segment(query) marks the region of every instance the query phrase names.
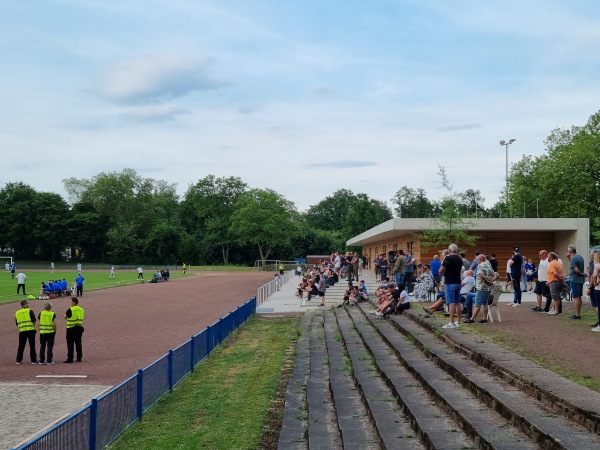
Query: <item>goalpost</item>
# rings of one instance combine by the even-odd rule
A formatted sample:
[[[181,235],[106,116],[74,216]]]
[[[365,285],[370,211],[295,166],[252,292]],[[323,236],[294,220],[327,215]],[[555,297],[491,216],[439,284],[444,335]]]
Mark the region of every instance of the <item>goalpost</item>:
[[[1,267],[0,265],[0,270],[5,270],[8,272],[10,272],[10,266],[7,271],[6,269],[6,265],[7,261],[12,267],[13,261],[13,257],[9,256],[0,256],[0,261]]]

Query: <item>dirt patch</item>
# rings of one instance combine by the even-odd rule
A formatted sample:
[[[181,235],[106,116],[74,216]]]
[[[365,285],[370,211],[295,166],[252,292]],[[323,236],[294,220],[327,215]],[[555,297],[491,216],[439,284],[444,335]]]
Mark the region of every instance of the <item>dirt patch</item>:
[[[61,364],[66,357],[65,324],[63,316],[70,304],[69,298],[59,298],[52,301],[57,317],[58,330],[54,350],[56,366],[32,366],[29,362],[29,354],[26,348],[24,364],[16,366],[15,359],[18,342],[18,331],[15,323],[14,312],[20,308],[19,303],[0,305],[0,340],[3,344],[0,348],[0,382],[41,383],[66,384],[69,379],[39,379],[35,375],[87,375],[86,379],[77,379],[78,384],[91,384],[114,385],[120,383],[202,330],[220,319],[255,295],[258,287],[273,279],[271,273],[255,272],[201,272],[185,278],[172,279],[168,282],[155,284],[150,283],[86,292],[79,302],[85,310],[83,345],[83,363]],[[36,315],[41,311],[44,301],[32,300],[30,304]]]

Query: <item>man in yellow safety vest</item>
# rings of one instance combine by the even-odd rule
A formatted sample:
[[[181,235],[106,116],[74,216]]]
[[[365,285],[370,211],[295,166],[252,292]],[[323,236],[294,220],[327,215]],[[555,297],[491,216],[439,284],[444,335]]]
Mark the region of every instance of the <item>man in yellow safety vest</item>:
[[[35,343],[35,336],[36,332],[34,324],[36,321],[35,313],[30,309],[27,299],[20,302],[22,308],[15,313],[16,324],[19,329],[19,342],[16,360],[17,365],[22,363],[25,346],[27,342],[29,343],[31,364],[38,364]]]
[[[56,325],[55,321],[56,315],[52,310],[52,305],[50,302],[46,302],[44,306],[44,310],[40,312],[39,317],[38,327],[40,335],[40,352],[39,363],[43,365],[45,361],[48,365],[55,364],[53,358],[53,348],[55,340],[56,330]]]
[[[77,297],[71,297],[71,306],[67,311],[64,317],[67,321],[66,339],[67,343],[67,358],[63,363],[73,363],[74,354],[74,350],[76,350],[77,357],[77,361],[81,363],[82,357],[82,335],[84,331],[83,324],[84,314],[84,310],[78,305],[79,301]]]

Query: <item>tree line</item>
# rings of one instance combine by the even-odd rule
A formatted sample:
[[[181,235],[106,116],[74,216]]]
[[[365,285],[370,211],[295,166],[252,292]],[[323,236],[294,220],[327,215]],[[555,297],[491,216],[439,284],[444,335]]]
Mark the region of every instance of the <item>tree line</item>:
[[[386,205],[365,195],[341,189],[301,214],[294,204],[273,190],[251,188],[238,177],[220,177],[209,175],[190,186],[180,199],[175,184],[142,177],[130,168],[119,172],[101,173],[90,179],[69,178],[63,181],[68,199],[53,193],[39,192],[23,182],[7,183],[0,191],[0,253],[22,260],[58,261],[65,259],[122,264],[150,263],[155,264],[251,264],[257,259],[288,259],[309,254],[327,254],[333,249],[344,249],[347,239],[391,218],[393,214]]]
[[[386,203],[342,188],[300,213],[293,203],[273,190],[251,188],[240,178],[208,175],[189,187],[183,196],[178,196],[175,184],[140,176],[132,169],[109,173],[103,172],[90,179],[67,178],[63,182],[68,199],[54,193],[40,192],[22,182],[8,183],[0,191],[0,253],[23,260],[58,261],[65,258],[119,264],[136,263],[175,264],[183,262],[191,264],[250,264],[257,259],[288,259],[309,254],[327,254],[334,249],[344,249],[346,240],[396,216],[403,218],[436,218],[442,227],[460,231],[460,223],[465,219],[479,217],[587,217],[591,219],[591,244],[600,244],[600,112],[596,112],[584,126],[553,130],[545,142],[546,152],[539,157],[525,156],[510,169],[507,192],[503,191],[494,205],[486,209],[480,190],[455,191],[442,166],[438,166],[442,184],[449,191],[439,200],[431,200],[423,188],[402,186],[391,199],[394,209],[389,208]],[[442,235],[435,234],[426,238],[434,242]]]

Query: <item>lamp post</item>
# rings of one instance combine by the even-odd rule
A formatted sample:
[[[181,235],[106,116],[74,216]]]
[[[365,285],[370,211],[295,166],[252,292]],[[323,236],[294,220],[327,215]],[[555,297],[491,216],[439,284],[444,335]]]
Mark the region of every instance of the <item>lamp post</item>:
[[[506,198],[507,210],[509,207],[509,201],[508,180],[509,170],[508,153],[508,149],[509,145],[510,145],[516,141],[516,139],[511,139],[507,141],[501,139],[500,144],[501,146],[505,146],[506,152],[506,179],[505,177],[506,185]]]

